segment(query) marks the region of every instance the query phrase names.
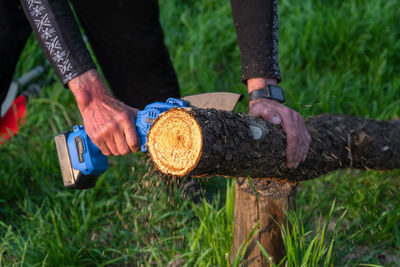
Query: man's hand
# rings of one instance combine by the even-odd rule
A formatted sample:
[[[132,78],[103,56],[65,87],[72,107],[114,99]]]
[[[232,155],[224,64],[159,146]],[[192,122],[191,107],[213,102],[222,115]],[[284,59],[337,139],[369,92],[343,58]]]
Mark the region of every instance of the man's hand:
[[[311,140],[311,138],[307,130],[302,116],[297,112],[281,104],[274,100],[266,99],[257,99],[249,103],[249,114],[256,117],[260,117],[274,124],[282,124],[286,134],[287,144],[286,152],[287,166],[289,168],[296,168],[300,162],[305,160]],[[249,93],[254,90],[262,88],[269,84],[277,85],[277,81],[273,79],[254,78],[248,80],[248,89]]]
[[[137,114],[137,109],[131,107],[113,98],[96,70],[90,70],[73,79],[67,84],[74,95],[81,113],[86,132],[93,142],[99,147],[103,154],[107,156],[112,155],[124,155],[130,153],[131,151],[135,152],[139,151],[140,143],[136,130],[135,121]]]

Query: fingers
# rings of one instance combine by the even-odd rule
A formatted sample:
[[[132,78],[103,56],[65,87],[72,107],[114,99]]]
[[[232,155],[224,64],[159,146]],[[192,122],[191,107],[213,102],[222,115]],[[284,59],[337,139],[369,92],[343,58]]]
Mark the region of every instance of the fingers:
[[[139,137],[137,133],[136,128],[134,125],[130,124],[124,131],[125,136],[126,140],[128,146],[132,152],[138,152],[140,147],[140,142]]]
[[[132,108],[128,107],[130,108],[127,111],[122,114],[121,122],[124,144],[123,142],[125,152],[123,155],[127,154],[131,152],[135,152],[139,151],[140,145],[140,140],[136,130],[136,125],[135,121],[137,116],[137,109]]]
[[[302,140],[303,141],[302,144],[303,144],[301,148],[302,152],[302,156],[301,161],[305,161],[309,148],[309,146],[311,142],[311,137],[308,131],[304,122],[303,118],[301,116],[301,133],[303,133]]]
[[[289,109],[284,111],[285,115],[283,115],[283,126],[286,133],[287,143],[286,153],[287,163],[287,168],[297,168],[300,162],[304,161],[306,158],[309,146],[311,139],[309,134],[307,130],[303,119],[300,114],[292,110]]]
[[[125,112],[120,114],[113,120],[110,119],[106,124],[100,125],[96,125],[92,128],[86,128],[87,133],[95,144],[99,147],[103,154],[107,156],[112,155],[118,156],[121,155],[125,155],[131,152],[138,152],[140,145],[139,137],[137,135],[135,124],[135,119],[133,113]]]
[[[127,140],[123,131],[119,129],[115,129],[109,128],[99,132],[101,133],[92,139],[95,144],[99,147],[103,154],[107,156],[114,155],[114,156],[125,155],[131,152],[130,146],[128,144]]]
[[[260,117],[274,124],[280,124],[281,122],[285,131],[287,143],[286,152],[287,168],[294,168],[298,167],[299,163],[305,160],[307,155],[311,138],[308,132],[302,116],[297,112],[272,100],[263,100],[261,101],[250,103],[250,110],[249,114],[253,116]]]
[[[103,142],[101,142],[97,144],[95,142],[93,142],[97,145],[101,151],[103,155],[108,156],[112,155],[112,153],[109,149],[107,145],[106,146],[105,142],[101,141]]]
[[[283,122],[283,126],[286,133],[286,138],[287,144],[286,151],[287,167],[290,168],[296,168],[298,165],[300,161],[298,159],[298,138],[299,132],[298,134],[296,126],[297,128],[296,118],[294,117],[288,117],[293,114],[288,114],[288,116],[284,116]]]
[[[115,135],[114,130],[115,132],[115,124],[113,123],[109,123],[105,125],[98,125],[94,128],[89,131],[86,127],[86,131],[89,136],[92,140],[100,149],[104,155],[108,156],[113,155],[117,156],[120,155],[114,136]],[[118,142],[122,142],[119,139]]]
[[[254,104],[251,106],[249,114],[252,116],[256,117],[260,117],[267,121],[268,121],[274,124],[279,124],[283,121],[280,115],[277,111],[277,107],[272,104],[276,103],[272,103],[264,102],[259,102]]]
[[[124,134],[122,130],[119,130],[113,133],[115,134],[113,135],[115,142],[116,148],[118,152],[117,154],[113,154],[116,155],[126,155],[131,152],[131,150],[127,143],[127,141]]]

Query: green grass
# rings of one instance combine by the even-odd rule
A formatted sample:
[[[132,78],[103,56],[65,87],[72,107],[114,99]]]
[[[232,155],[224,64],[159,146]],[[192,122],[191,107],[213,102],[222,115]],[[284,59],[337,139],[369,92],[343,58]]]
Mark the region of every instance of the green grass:
[[[44,78],[46,84],[40,97],[32,97],[29,101],[27,121],[19,135],[0,147],[0,266],[40,266],[165,265],[172,262],[179,262],[187,266],[227,266],[231,251],[233,215],[233,181],[222,178],[211,178],[205,187],[215,195],[213,203],[203,202],[196,204],[182,198],[179,187],[168,188],[147,166],[147,158],[142,154],[110,158],[110,168],[99,180],[95,188],[87,191],[70,191],[63,188],[53,140],[53,136],[81,122],[72,94],[63,88],[50,71]],[[280,61],[288,106],[297,110],[306,117],[322,113],[342,113],[380,119],[398,118],[400,114],[400,29],[398,22],[400,11],[396,0],[380,1],[296,1],[280,0],[279,4],[280,20]],[[383,173],[345,170],[332,173],[323,177],[302,183],[297,196],[297,210],[288,215],[293,231],[284,230],[288,266],[398,266],[400,262],[400,175],[398,170]],[[232,91],[245,93],[245,87],[240,81],[239,51],[231,17],[229,1],[188,1],[170,0],[160,2],[163,27],[183,95],[211,91]],[[16,71],[16,77],[42,62],[45,58],[32,38],[28,43]],[[247,112],[246,102],[238,106],[237,111]]]

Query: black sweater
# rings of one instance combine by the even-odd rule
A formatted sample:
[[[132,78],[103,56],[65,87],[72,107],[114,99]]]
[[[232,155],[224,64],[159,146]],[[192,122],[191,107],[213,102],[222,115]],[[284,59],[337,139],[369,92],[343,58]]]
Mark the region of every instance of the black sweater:
[[[95,67],[81,35],[74,17],[67,0],[21,0],[26,15],[42,48],[63,84],[66,85],[70,80],[86,71]],[[278,29],[277,0],[231,0],[234,23],[236,29],[240,51],[242,66],[242,81],[252,78],[260,77],[281,79],[281,75],[278,63]]]

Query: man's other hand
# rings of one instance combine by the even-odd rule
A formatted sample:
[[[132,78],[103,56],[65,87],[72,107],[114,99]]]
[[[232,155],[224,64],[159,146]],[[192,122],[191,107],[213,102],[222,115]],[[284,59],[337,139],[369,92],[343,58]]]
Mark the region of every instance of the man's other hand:
[[[257,99],[249,103],[249,113],[251,116],[260,117],[274,124],[282,124],[286,135],[287,144],[286,151],[287,168],[296,168],[300,162],[305,161],[311,139],[310,135],[308,132],[303,119],[299,113],[281,104],[274,100],[266,99]],[[272,79],[255,78],[248,80],[248,89],[250,93],[253,90],[259,89],[264,87],[268,84],[272,84],[276,85],[276,80]]]
[[[86,132],[93,142],[99,147],[103,154],[107,156],[111,155],[125,155],[131,152],[137,152],[140,147],[140,142],[136,131],[135,120],[137,116],[137,109],[131,107],[112,97],[109,91],[96,70],[90,70],[71,80],[68,85],[74,95],[81,113]]]

